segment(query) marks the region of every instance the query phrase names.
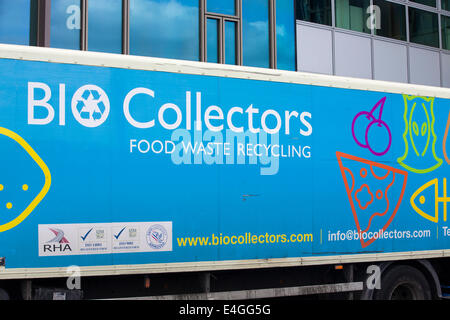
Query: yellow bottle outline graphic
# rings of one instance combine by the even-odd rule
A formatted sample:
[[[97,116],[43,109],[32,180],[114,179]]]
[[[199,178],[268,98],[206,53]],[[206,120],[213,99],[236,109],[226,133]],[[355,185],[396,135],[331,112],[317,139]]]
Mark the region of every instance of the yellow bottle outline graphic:
[[[443,196],[441,197],[438,196],[439,187],[439,183],[438,178],[434,178],[436,179],[431,180],[423,185],[415,191],[410,200],[411,205],[416,212],[420,215],[426,219],[435,223],[438,223],[439,219],[439,203],[443,203],[443,222],[447,221],[447,203],[450,202],[450,197],[447,196],[447,182],[446,178],[443,178]],[[426,189],[433,186],[434,186],[434,216],[426,213],[417,206],[415,202],[416,198]],[[418,200],[423,205],[427,200],[423,194]]]
[[[403,95],[404,103],[404,114],[405,130],[403,134],[403,138],[405,145],[405,151],[402,157],[397,158],[398,163],[406,169],[415,173],[428,173],[438,168],[444,161],[437,156],[435,148],[437,137],[434,131],[435,116],[433,111],[434,97],[428,97]],[[432,166],[422,169],[415,168],[405,163],[409,153],[423,159],[427,152],[432,152],[433,159],[437,162]],[[408,104],[415,99],[419,99],[423,100],[421,106],[424,110],[427,119],[426,126],[422,126],[420,129],[413,120],[413,115],[418,103],[416,102],[413,103],[409,112],[409,118],[408,115]],[[419,131],[423,137],[426,133],[427,139],[423,151],[417,149],[414,140],[413,132],[419,135]],[[424,102],[429,103],[430,107],[429,114]],[[413,152],[409,151],[409,142],[411,145]],[[432,150],[429,151],[430,146]]]
[[[26,141],[20,136],[14,132],[6,128],[0,127],[0,135],[6,136],[10,138],[19,144],[32,158],[37,164],[40,168],[44,174],[45,180],[44,185],[41,190],[31,203],[27,206],[23,212],[19,214],[16,218],[0,226],[0,233],[11,229],[15,227],[25,220],[47,194],[50,188],[51,182],[51,174],[46,164]]]
[[[446,149],[447,139],[449,134],[450,122],[450,112],[449,110],[448,118],[444,135],[443,142],[443,154],[446,161],[450,166],[450,159],[448,155],[447,154]]]

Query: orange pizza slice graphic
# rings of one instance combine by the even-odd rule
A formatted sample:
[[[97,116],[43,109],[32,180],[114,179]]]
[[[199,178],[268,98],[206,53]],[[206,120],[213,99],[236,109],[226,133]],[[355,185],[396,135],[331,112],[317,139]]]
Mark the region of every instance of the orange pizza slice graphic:
[[[337,158],[352,211],[361,244],[364,249],[378,239],[380,232],[384,232],[388,228],[395,216],[401,203],[405,191],[407,179],[407,172],[379,163],[340,152],[336,152]]]

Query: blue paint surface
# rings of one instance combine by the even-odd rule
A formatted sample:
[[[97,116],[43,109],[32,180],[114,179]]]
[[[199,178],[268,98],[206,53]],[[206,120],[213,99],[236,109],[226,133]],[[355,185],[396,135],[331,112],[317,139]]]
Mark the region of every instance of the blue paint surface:
[[[400,94],[395,94],[284,83],[49,63],[1,60],[0,99],[0,126],[18,134],[30,145],[48,166],[52,179],[49,192],[28,217],[16,227],[0,233],[0,247],[8,268],[162,263],[339,255],[373,252],[391,252],[448,249],[449,239],[445,234],[450,222],[445,215],[449,201],[444,192],[450,170],[443,151],[450,153],[444,139],[450,106],[450,100],[417,98],[410,100]],[[158,252],[119,253],[39,257],[38,225],[92,224],[167,221],[172,222],[172,251]],[[38,167],[8,138],[0,135],[0,183],[5,187],[0,193],[0,224],[8,223],[38,192],[44,181]],[[72,109],[77,90],[86,85],[95,85],[107,95],[110,111],[103,123],[88,128],[77,120]],[[46,124],[29,124],[29,91],[33,90],[35,101],[44,99],[44,91],[29,84],[42,82],[51,90],[51,97],[47,102],[55,110],[54,118]],[[181,143],[222,142],[235,142],[227,154],[183,155]],[[135,88],[151,89],[154,95],[138,94],[130,99],[130,116],[140,123],[155,124],[148,128],[137,128],[128,121],[124,112],[124,98]],[[419,170],[434,167],[432,171],[420,173],[404,167],[398,159],[404,156],[408,145],[407,160]],[[177,107],[181,113],[181,121],[175,129],[163,128],[157,114],[166,105],[163,119],[169,126],[177,124]],[[197,92],[201,95],[202,131],[196,131]],[[107,104],[98,104],[99,112],[91,100],[92,119],[100,121]],[[211,111],[210,125],[219,131],[207,130],[205,112],[209,106],[217,106],[223,113]],[[243,108],[231,116],[231,125],[243,129],[246,136],[232,131],[226,117],[233,107]],[[49,113],[45,107],[34,106],[32,117],[46,119]],[[135,146],[142,140],[155,144],[156,149],[143,153]],[[60,84],[64,84],[64,125],[60,124]],[[262,134],[261,117],[269,109],[264,122],[269,130],[279,127],[278,134]],[[237,145],[240,141],[250,148],[249,155],[240,155]],[[259,110],[252,115],[252,127],[261,133],[251,135],[248,109]],[[433,178],[439,181],[413,197],[414,193]],[[159,152],[165,145],[178,147],[174,153]],[[270,156],[261,155],[269,145],[277,145]],[[366,111],[365,118],[354,120],[361,111]],[[370,232],[360,241],[358,231]],[[376,155],[371,150],[385,150],[384,155]],[[25,182],[29,187],[28,192],[20,189]],[[412,207],[411,198],[423,214]],[[11,210],[6,207],[7,201],[15,205]],[[191,110],[189,123],[187,114],[188,104]],[[384,103],[374,107],[385,96]],[[97,103],[99,95],[91,95]],[[187,104],[187,91],[191,99]]]

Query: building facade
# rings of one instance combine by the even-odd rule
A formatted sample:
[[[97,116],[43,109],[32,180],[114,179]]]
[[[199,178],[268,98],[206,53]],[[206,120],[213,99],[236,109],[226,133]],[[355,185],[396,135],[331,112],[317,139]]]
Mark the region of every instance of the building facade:
[[[26,45],[189,60],[306,72],[436,86],[450,87],[450,0],[230,0],[0,0],[0,43]]]

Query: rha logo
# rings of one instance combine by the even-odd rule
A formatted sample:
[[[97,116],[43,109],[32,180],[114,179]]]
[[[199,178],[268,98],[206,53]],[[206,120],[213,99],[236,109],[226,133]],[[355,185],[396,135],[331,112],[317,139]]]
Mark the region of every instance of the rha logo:
[[[50,230],[54,235],[54,237],[43,245],[43,252],[61,252],[72,251],[72,249],[69,242],[65,236],[64,235],[64,231],[60,229],[54,228],[49,228],[49,232]]]

